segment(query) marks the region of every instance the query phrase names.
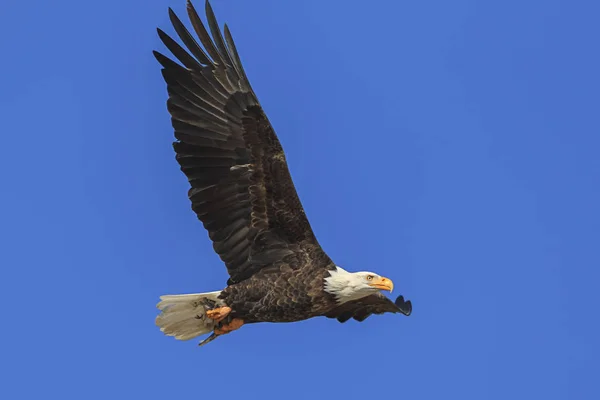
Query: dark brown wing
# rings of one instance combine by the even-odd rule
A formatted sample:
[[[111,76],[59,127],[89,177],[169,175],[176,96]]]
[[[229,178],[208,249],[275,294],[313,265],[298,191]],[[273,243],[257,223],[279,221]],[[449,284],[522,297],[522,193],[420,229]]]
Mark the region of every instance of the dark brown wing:
[[[373,314],[382,314],[387,312],[394,313],[401,313],[407,316],[411,314],[412,310],[412,305],[410,301],[405,301],[403,296],[399,296],[394,303],[380,292],[358,300],[348,302],[341,305],[329,312],[324,316],[331,318],[335,318],[342,323],[352,318],[360,322],[364,321],[368,317]]]
[[[162,31],[158,30],[161,40],[183,66],[176,63],[158,52],[153,52],[161,65],[169,96],[167,104],[177,140],[174,144],[177,160],[191,185],[189,195],[193,209],[208,231],[215,250],[225,263],[230,275],[229,284],[246,279],[268,264],[306,249],[326,264],[328,259],[318,245],[293,184],[279,140],[261,107],[248,81],[227,25],[222,36],[209,2],[206,2],[206,15],[212,39],[192,4],[188,0],[187,9],[192,26],[200,41],[202,48],[170,8],[169,15],[177,34],[189,52]]]

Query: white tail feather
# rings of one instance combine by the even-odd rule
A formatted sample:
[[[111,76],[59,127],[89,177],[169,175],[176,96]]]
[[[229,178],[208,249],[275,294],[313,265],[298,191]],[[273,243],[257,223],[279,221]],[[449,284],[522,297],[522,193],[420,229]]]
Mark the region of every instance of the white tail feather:
[[[214,291],[216,292],[174,295],[165,295],[160,297],[161,301],[157,304],[157,308],[162,311],[156,318],[156,325],[159,326],[162,332],[169,336],[173,336],[179,340],[188,340],[213,331],[214,327],[214,321],[205,317],[206,309],[203,300],[210,300],[216,302],[217,307],[224,305],[223,301],[217,298],[222,291]]]

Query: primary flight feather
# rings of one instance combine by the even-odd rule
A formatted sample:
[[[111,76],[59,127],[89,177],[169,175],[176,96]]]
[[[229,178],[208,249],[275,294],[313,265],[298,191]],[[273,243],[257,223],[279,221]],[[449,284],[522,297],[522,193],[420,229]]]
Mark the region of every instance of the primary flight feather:
[[[154,55],[160,63],[168,94],[167,108],[170,113],[176,140],[174,146],[177,161],[190,183],[189,197],[194,211],[207,230],[215,250],[225,264],[230,277],[224,290],[205,293],[161,296],[156,323],[164,333],[177,339],[185,340],[211,333],[201,344],[239,328],[244,324],[262,322],[293,322],[323,315],[344,322],[352,318],[361,322],[372,314],[395,313],[410,315],[413,306],[400,295],[394,303],[382,294],[381,290],[392,291],[393,281],[372,272],[349,272],[334,263],[319,245],[303,209],[288,170],[283,149],[248,80],[227,25],[222,35],[209,2],[205,6],[208,31],[190,1],[186,10],[199,43],[170,8],[169,15],[175,31],[187,50],[158,28],[159,37],[179,63],[155,51]]]

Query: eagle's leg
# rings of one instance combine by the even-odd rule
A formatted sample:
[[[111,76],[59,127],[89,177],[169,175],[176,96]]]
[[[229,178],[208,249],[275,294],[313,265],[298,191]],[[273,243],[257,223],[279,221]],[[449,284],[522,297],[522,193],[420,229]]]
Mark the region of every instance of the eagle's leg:
[[[240,328],[244,323],[243,319],[237,318],[233,318],[230,322],[223,324],[222,324],[217,328],[213,331],[217,335],[221,335],[229,333]]]
[[[222,306],[224,307],[219,307],[211,310],[207,310],[206,312],[206,316],[211,319],[218,323],[228,316],[231,311],[231,308],[226,306]]]

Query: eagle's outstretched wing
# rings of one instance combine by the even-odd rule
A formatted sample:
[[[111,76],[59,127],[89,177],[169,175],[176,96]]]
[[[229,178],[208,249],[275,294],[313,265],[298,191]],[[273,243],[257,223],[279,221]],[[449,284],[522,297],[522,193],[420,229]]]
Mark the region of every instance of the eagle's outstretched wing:
[[[294,187],[279,140],[261,107],[245,73],[227,25],[222,35],[210,4],[206,1],[206,13],[210,36],[192,4],[188,0],[187,9],[192,26],[200,41],[202,48],[171,9],[169,13],[171,21],[186,50],[160,29],[158,33],[161,40],[182,65],[155,51],[154,55],[163,67],[162,71],[169,95],[167,104],[177,140],[174,144],[177,160],[191,185],[189,195],[193,209],[206,228],[217,252],[226,265],[230,276],[229,284],[244,280],[272,262],[295,256],[298,251],[308,251],[326,265],[328,258],[318,244]]]
[[[402,295],[393,302],[388,298],[379,292],[361,299],[348,302],[341,305],[324,315],[330,318],[335,318],[342,323],[352,318],[360,322],[364,321],[368,317],[373,314],[382,314],[387,312],[394,313],[401,313],[407,316],[411,314],[412,310],[412,306],[411,301],[405,301]]]

